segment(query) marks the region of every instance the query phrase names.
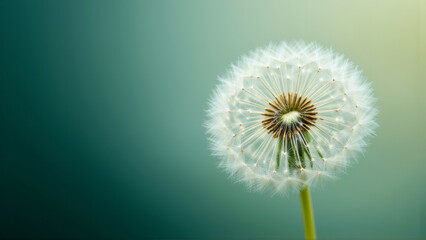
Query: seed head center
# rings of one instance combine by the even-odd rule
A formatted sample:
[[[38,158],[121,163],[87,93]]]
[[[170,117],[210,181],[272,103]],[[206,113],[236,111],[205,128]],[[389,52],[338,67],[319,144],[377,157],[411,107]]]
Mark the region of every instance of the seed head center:
[[[299,121],[300,115],[301,115],[300,112],[296,111],[291,111],[287,113],[286,113],[281,116],[282,123],[284,123],[286,125],[290,125]]]
[[[267,103],[271,106],[265,108],[265,112],[261,114],[266,117],[262,122],[264,128],[276,138],[280,137],[281,138],[291,137],[302,133],[309,130],[316,122],[319,118],[315,110],[316,108],[310,99],[303,97],[296,92],[294,93],[285,93],[273,97],[275,98]]]

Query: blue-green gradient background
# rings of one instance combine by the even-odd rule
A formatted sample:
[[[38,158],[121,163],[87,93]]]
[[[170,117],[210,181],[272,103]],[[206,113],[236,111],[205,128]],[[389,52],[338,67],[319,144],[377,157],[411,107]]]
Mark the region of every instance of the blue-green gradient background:
[[[210,155],[203,125],[208,98],[217,83],[217,76],[225,73],[230,64],[249,51],[272,42],[301,39],[332,47],[358,64],[372,83],[377,99],[379,129],[362,159],[338,179],[312,191],[318,237],[325,239],[426,239],[426,150],[425,146],[426,32],[426,4],[425,0],[333,1],[119,1],[7,1],[0,0],[0,238],[80,238],[161,239],[303,239],[303,229],[298,195],[276,197],[248,192],[243,185],[234,183],[216,167],[218,160]]]

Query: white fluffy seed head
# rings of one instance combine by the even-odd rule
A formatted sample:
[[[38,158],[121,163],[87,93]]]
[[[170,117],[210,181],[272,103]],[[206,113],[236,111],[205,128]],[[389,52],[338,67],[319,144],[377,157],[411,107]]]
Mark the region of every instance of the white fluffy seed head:
[[[220,166],[238,181],[245,182],[250,188],[255,190],[270,189],[275,193],[285,193],[287,189],[298,189],[306,184],[311,185],[322,179],[333,178],[336,173],[345,169],[366,146],[366,142],[377,126],[375,119],[377,112],[374,106],[374,100],[371,87],[354,64],[332,50],[321,47],[314,43],[294,42],[289,44],[284,42],[277,45],[273,45],[257,50],[242,58],[220,81],[211,98],[208,113],[207,130],[210,137],[213,153],[221,158]]]

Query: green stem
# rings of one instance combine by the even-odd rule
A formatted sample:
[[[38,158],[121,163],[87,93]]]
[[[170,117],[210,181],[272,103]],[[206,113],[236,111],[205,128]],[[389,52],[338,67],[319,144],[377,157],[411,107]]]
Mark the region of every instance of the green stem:
[[[305,239],[308,240],[315,240],[316,238],[315,228],[314,221],[313,211],[310,193],[309,188],[310,187],[306,185],[305,187],[300,190],[300,194],[302,210],[304,225],[305,235]]]
[[[275,169],[277,170],[279,169],[281,156],[283,142],[283,138],[281,137],[279,137],[278,146],[277,156]]]

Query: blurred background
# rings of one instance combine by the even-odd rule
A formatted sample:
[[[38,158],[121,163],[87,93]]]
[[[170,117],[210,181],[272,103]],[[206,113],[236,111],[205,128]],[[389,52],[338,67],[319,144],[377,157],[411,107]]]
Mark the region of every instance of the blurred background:
[[[248,191],[242,184],[235,183],[216,167],[218,160],[210,155],[203,125],[206,119],[207,101],[217,82],[217,76],[225,73],[231,63],[251,50],[275,42],[301,39],[332,47],[356,63],[372,83],[378,102],[380,127],[363,157],[337,181],[330,182],[312,191],[318,237],[322,239],[426,239],[426,150],[425,146],[426,32],[426,0],[332,1],[188,1],[0,1],[0,238],[109,238],[132,239],[300,239],[304,237],[299,197],[296,193],[283,198]]]

